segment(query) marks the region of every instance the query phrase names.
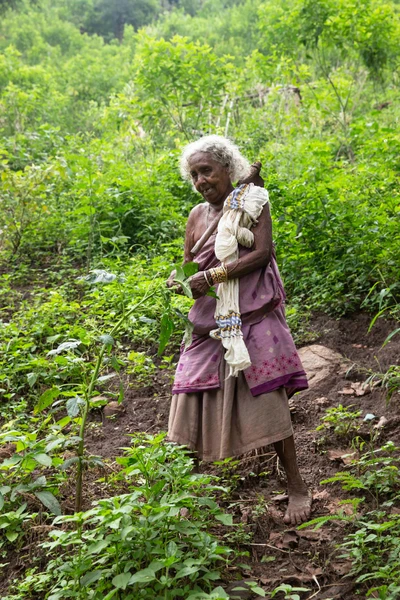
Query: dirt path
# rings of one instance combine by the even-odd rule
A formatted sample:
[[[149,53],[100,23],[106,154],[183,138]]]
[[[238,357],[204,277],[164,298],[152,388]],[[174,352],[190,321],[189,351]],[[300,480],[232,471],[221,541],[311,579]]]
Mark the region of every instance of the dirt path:
[[[373,413],[378,419],[384,415],[387,420],[379,442],[390,440],[400,444],[400,411],[397,393],[388,406],[382,388],[373,388],[370,393],[362,396],[344,395],[339,392],[356,382],[364,382],[370,370],[383,372],[400,360],[400,334],[382,350],[382,343],[396,325],[381,320],[368,335],[369,316],[359,314],[356,318],[336,320],[317,315],[309,327],[315,334],[314,342],[341,353],[345,360],[345,366],[332,372],[311,389],[296,396],[291,402],[292,414],[300,468],[314,495],[313,517],[336,512],[340,499],[346,498],[338,485],[321,486],[320,481],[333,475],[343,467],[340,458],[335,459],[332,450],[346,450],[334,436],[329,436],[321,446],[321,434],[315,431],[326,409],[341,404],[361,410],[363,415]],[[315,532],[310,530],[295,531],[284,526],[282,520],[285,504],[276,499],[276,494],[285,492],[285,481],[272,449],[266,447],[255,456],[242,458],[228,475],[237,479],[237,487],[226,507],[235,515],[235,520],[243,524],[237,536],[237,543],[241,548],[250,552],[251,576],[258,577],[265,589],[272,589],[281,582],[313,590],[305,597],[319,599],[330,598],[348,600],[358,597],[353,594],[354,583],[342,577],[348,572],[350,565],[338,556],[342,553],[337,548],[345,533],[344,526],[334,523]],[[166,379],[165,372],[160,372],[150,388],[139,390],[128,389],[124,402],[124,411],[113,420],[105,419],[103,425],[90,429],[88,440],[90,453],[114,458],[121,447],[128,445],[127,434],[137,431],[154,433],[167,428],[170,382]]]

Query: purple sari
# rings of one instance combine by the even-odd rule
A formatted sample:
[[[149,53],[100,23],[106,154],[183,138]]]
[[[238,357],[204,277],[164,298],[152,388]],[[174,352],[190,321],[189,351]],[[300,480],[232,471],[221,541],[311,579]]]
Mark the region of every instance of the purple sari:
[[[253,397],[285,386],[289,396],[298,391],[308,387],[307,379],[284,316],[284,308],[285,294],[276,261],[274,250],[269,265],[242,277],[239,284],[240,294],[240,307],[243,337],[249,353],[252,365],[243,372]],[[182,351],[177,367],[172,394],[199,392],[221,387],[220,367],[225,351],[220,341],[210,337],[209,332],[216,327],[214,316],[217,301],[208,295],[196,300],[189,313],[189,318],[194,326],[192,343],[187,349]],[[220,264],[214,253],[215,234],[213,234],[195,259],[201,271],[207,270]],[[240,257],[252,250],[241,248]]]

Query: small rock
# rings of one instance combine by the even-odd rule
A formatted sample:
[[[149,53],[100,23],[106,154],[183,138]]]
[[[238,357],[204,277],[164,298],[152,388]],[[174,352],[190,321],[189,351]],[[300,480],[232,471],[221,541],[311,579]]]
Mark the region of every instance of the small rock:
[[[368,422],[373,420],[377,418],[376,417],[373,413],[367,413],[364,418],[363,420],[364,422]]]
[[[374,429],[380,429],[384,427],[388,422],[388,420],[385,416],[381,416],[381,417],[376,425],[374,425]]]
[[[319,397],[315,401],[314,400],[315,404],[322,406],[328,404],[329,402],[327,397]]]
[[[306,371],[309,383],[309,387],[311,388],[337,370],[345,361],[344,357],[336,352],[324,346],[315,344],[313,345],[304,347],[299,350],[299,355],[305,371]]]
[[[120,405],[117,401],[114,401],[110,402],[105,406],[103,410],[103,414],[105,418],[116,417],[124,413],[125,409],[121,403]]]

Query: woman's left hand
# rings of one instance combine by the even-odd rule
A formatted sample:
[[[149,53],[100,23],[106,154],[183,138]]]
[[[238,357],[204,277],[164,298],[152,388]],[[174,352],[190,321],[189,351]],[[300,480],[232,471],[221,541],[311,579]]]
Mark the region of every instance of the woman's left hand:
[[[199,298],[202,296],[206,295],[210,288],[204,277],[204,272],[200,271],[194,275],[189,278],[189,284],[192,291],[193,297],[195,299]]]

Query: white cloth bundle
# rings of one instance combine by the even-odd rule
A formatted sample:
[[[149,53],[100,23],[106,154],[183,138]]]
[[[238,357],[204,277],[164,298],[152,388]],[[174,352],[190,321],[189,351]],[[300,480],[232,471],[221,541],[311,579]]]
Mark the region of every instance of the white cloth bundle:
[[[215,245],[215,256],[223,263],[227,265],[239,258],[238,244],[250,248],[254,242],[254,235],[250,229],[256,222],[269,198],[266,190],[253,184],[244,184],[235,189],[228,197],[225,202],[223,215],[219,222]],[[221,341],[226,350],[225,359],[229,366],[231,376],[238,376],[239,372],[249,367],[251,363],[248,351],[243,339],[239,301],[239,279],[236,278],[219,284],[218,289],[215,316],[218,328],[210,332],[210,336]]]

